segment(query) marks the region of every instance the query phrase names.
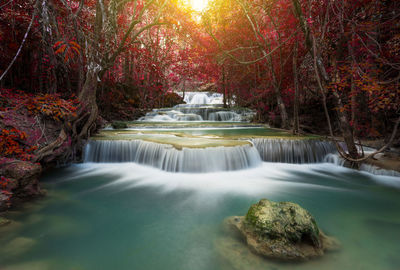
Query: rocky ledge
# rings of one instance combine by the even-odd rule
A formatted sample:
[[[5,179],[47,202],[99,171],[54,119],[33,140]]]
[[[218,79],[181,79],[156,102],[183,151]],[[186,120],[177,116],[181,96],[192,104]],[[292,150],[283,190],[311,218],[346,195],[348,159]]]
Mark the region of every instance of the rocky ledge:
[[[40,164],[13,159],[1,158],[0,161],[0,173],[2,186],[0,196],[0,211],[4,211],[12,204],[22,202],[32,198],[40,196],[44,194],[39,185],[39,177],[42,171],[42,168]]]
[[[236,216],[227,218],[225,221],[229,228],[237,231],[245,238],[249,249],[254,253],[269,258],[286,261],[305,261],[313,258],[322,256],[325,251],[335,250],[339,249],[340,244],[335,238],[327,236],[318,228],[315,220],[308,211],[302,208],[297,204],[289,202],[273,202],[266,199],[262,199],[257,203],[251,206],[246,216]]]

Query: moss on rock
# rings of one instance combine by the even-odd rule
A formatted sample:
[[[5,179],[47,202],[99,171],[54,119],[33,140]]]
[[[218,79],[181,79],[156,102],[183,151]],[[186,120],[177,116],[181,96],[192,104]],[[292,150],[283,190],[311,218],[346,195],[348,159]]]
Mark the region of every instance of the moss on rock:
[[[121,129],[128,128],[128,126],[126,122],[118,121],[116,121],[111,124],[114,130],[115,129]]]
[[[245,217],[233,217],[226,219],[230,227],[235,229],[241,233],[246,239],[248,247],[255,253],[266,257],[284,260],[307,260],[314,257],[322,256],[326,250],[333,250],[338,248],[339,244],[337,240],[331,237],[326,236],[318,227],[316,221],[308,211],[302,208],[297,204],[290,202],[273,202],[266,199],[262,199],[257,203],[252,205],[248,211]]]

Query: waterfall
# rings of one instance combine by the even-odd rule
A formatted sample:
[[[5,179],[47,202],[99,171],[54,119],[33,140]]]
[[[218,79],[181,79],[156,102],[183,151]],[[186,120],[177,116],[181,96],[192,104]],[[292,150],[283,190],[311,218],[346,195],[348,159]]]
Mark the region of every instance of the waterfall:
[[[325,156],[336,151],[336,149],[333,143],[326,141],[316,140],[312,139],[306,140],[273,139],[257,138],[252,140],[253,144],[257,149],[263,161],[271,162],[294,163],[315,163],[324,161]]]
[[[358,170],[368,172],[375,175],[391,176],[395,176],[400,177],[400,172],[395,171],[393,170],[389,170],[383,169],[373,165],[363,163]],[[339,166],[345,166],[345,160],[337,154],[331,154],[327,155],[324,160],[325,161],[323,162],[332,163]]]
[[[257,166],[261,164],[261,160],[256,148],[250,145],[231,147],[188,148],[184,148],[181,150],[176,149],[170,145],[165,144],[161,144],[137,140],[126,141],[122,140],[91,140],[86,146],[84,153],[84,162],[133,162],[152,166],[166,171],[175,172],[204,172],[227,171],[238,170]]]
[[[203,93],[198,93],[194,95],[190,101],[189,104],[209,104],[211,103],[209,98],[207,94]]]
[[[241,115],[231,111],[218,111],[209,114],[208,119],[211,121],[241,121]]]
[[[229,109],[223,108],[223,95],[219,93],[205,92],[186,92],[184,96],[184,100],[187,104],[179,104],[171,108],[154,109],[150,112],[146,113],[146,115],[138,119],[140,121],[212,121],[250,122],[256,113],[250,109],[236,108]],[[183,92],[176,92],[181,96],[183,96]]]
[[[139,121],[226,121],[235,122],[250,121],[254,115],[254,111],[242,109],[240,110],[236,109],[226,110],[218,106],[214,105],[180,104],[171,109],[155,109],[139,119]]]
[[[196,104],[223,104],[223,94],[219,93],[207,92],[185,92],[184,98],[184,102],[187,104],[195,105]],[[181,96],[183,96],[183,92],[176,92]]]
[[[195,114],[180,114],[182,115],[177,115],[176,119],[179,121],[203,121],[203,119],[201,115]]]
[[[298,140],[257,138],[252,140],[253,146],[247,145],[243,146],[225,147],[189,148],[184,148],[179,150],[170,145],[143,141],[141,140],[91,140],[86,146],[84,153],[84,162],[101,162],[105,163],[126,162],[132,162],[147,165],[167,171],[174,172],[207,172],[239,170],[257,166],[263,161],[270,162],[293,163],[297,164],[304,163],[316,163],[323,162],[332,163],[340,166],[344,166],[345,162],[336,152],[335,146],[332,142],[311,139],[307,140]],[[364,171],[377,175],[396,176],[400,176],[399,172],[381,169],[375,166],[367,164],[362,164],[359,170]]]

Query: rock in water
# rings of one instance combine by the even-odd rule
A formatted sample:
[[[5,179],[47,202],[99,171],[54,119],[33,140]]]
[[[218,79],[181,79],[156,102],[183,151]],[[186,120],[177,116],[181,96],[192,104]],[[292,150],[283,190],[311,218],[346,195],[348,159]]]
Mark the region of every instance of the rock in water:
[[[10,197],[5,194],[0,193],[0,211],[6,210],[9,207],[10,203],[22,202],[32,198],[44,195],[44,192],[40,188],[39,183],[39,179],[42,169],[41,165],[26,161],[17,160],[13,159],[0,158],[0,176],[5,177],[8,181],[5,189],[10,195]]]
[[[11,223],[11,221],[0,216],[0,227],[3,226],[7,225]]]
[[[326,236],[318,227],[315,220],[308,211],[302,208],[297,204],[289,202],[273,202],[266,199],[262,199],[257,203],[252,205],[245,217],[230,217],[226,221],[230,227],[236,229],[239,233],[245,237],[248,247],[255,253],[270,258],[288,261],[294,260],[303,261],[316,257],[322,256],[326,250],[335,250],[339,248],[339,243],[336,239]]]
[[[115,129],[123,129],[128,128],[128,126],[126,122],[119,121],[115,121],[111,124],[114,130]]]

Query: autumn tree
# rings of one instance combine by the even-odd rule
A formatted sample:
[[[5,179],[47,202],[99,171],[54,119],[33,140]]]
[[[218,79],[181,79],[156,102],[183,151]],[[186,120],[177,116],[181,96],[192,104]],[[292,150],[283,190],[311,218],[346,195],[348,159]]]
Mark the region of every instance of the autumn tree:
[[[365,100],[365,104],[372,113],[384,108],[395,113],[399,108],[398,92],[399,68],[396,62],[398,47],[394,46],[399,26],[393,23],[396,19],[397,13],[392,10],[399,10],[399,4],[388,1],[377,1],[369,0],[353,2],[328,0],[315,3],[303,1],[293,0],[293,6],[301,28],[305,36],[304,43],[309,50],[313,60],[315,74],[323,101],[325,112],[331,135],[334,136],[328,109],[326,103],[327,95],[332,95],[335,101],[337,114],[347,151],[339,145],[339,152],[347,159],[354,162],[364,160],[371,156],[361,158],[356,147],[354,129],[357,125],[357,115],[360,110],[356,100]],[[400,121],[399,117],[395,122],[392,134],[387,144],[373,155],[386,149],[394,139]]]

